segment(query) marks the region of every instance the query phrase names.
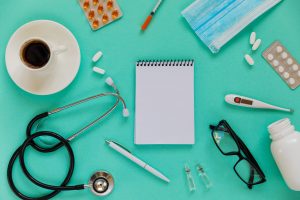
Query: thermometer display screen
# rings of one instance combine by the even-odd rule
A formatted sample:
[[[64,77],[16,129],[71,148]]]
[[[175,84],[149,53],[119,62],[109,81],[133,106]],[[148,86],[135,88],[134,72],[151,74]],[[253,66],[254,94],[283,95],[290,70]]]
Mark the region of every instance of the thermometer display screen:
[[[252,105],[253,103],[253,101],[245,99],[243,99],[242,98],[241,103],[249,105]]]

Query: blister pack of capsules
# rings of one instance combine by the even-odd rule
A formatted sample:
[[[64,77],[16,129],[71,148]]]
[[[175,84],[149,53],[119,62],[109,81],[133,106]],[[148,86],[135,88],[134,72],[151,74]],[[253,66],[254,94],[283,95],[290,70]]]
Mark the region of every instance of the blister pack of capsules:
[[[272,67],[287,85],[292,89],[293,89],[297,88],[300,84],[300,66],[298,62],[296,60],[288,51],[279,41],[275,41],[263,52],[263,56],[265,59]]]
[[[93,30],[97,30],[112,22],[113,22],[122,17],[122,12],[116,0],[79,0],[79,3],[85,14],[87,18],[92,29]]]

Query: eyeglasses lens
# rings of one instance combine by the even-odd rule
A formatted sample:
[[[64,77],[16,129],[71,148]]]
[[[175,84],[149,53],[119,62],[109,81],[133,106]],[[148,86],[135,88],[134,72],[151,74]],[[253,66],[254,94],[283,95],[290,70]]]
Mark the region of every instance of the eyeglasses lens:
[[[235,169],[235,170],[243,181],[249,184],[254,184],[260,182],[262,178],[261,177],[258,173],[257,171],[247,160],[243,159],[236,164]]]
[[[224,153],[234,152],[238,152],[238,147],[235,141],[230,134],[226,127],[222,125],[223,126],[220,126],[216,129],[214,130],[213,135],[214,140],[217,145],[221,150]]]

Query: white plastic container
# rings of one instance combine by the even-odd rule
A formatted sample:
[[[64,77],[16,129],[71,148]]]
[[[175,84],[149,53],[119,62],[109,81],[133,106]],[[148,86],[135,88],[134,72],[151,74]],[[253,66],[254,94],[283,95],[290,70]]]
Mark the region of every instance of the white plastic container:
[[[293,126],[288,118],[286,118],[275,122],[268,126],[269,133],[272,140],[271,147],[271,151],[274,159],[285,181],[289,188],[293,190],[300,191],[300,133],[296,131],[294,126]]]

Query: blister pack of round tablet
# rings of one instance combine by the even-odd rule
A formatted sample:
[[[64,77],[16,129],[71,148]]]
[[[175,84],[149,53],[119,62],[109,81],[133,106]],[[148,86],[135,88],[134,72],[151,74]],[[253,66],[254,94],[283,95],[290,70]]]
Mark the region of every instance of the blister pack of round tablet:
[[[296,60],[288,51],[279,41],[275,41],[264,51],[262,55],[265,59],[272,67],[287,85],[292,89],[293,89],[297,88],[300,84],[300,66],[298,62]]]
[[[79,3],[85,14],[87,18],[92,29],[93,30],[97,30],[114,21],[121,18],[123,14],[116,0],[79,0]]]

